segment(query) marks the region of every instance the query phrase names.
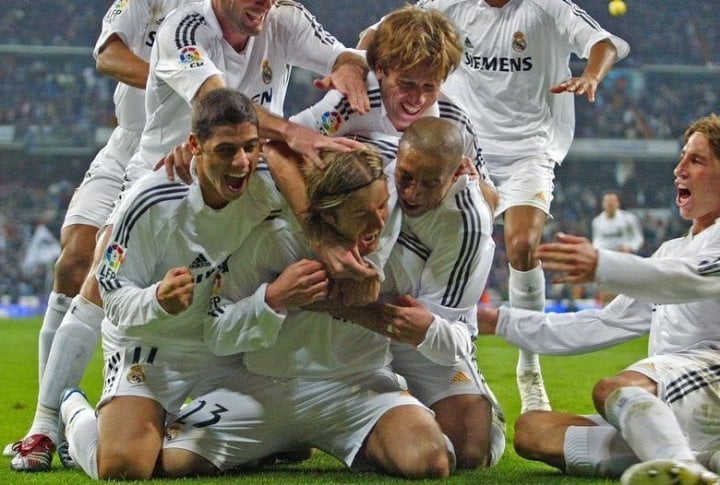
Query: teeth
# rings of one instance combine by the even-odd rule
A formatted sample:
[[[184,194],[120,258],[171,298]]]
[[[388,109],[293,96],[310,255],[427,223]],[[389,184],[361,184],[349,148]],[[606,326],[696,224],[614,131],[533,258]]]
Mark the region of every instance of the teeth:
[[[420,110],[421,109],[420,107],[416,108],[413,108],[404,104],[403,103],[403,108],[410,114],[417,114]]]
[[[244,174],[229,174],[228,177],[232,178],[236,178],[241,179],[247,176],[247,173],[242,173]]]

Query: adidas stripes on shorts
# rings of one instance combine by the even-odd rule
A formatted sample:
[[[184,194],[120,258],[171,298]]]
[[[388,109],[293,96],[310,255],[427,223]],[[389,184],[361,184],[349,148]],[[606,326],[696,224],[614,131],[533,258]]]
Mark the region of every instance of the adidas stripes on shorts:
[[[638,372],[650,378],[658,384],[658,396],[670,406],[689,441],[692,450],[698,452],[709,450],[720,450],[720,347],[691,350],[669,354],[649,357],[629,366],[626,370]]]

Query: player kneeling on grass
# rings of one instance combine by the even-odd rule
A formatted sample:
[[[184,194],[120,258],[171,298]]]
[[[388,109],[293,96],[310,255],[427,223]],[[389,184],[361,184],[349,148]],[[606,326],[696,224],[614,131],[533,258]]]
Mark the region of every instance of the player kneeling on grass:
[[[515,447],[519,455],[550,464],[572,474],[622,478],[623,484],[672,483],[720,484],[720,415],[717,410],[720,399],[720,281],[717,263],[720,258],[720,130],[720,117],[712,115],[694,121],[685,132],[680,161],[674,169],[677,205],[682,218],[693,222],[688,236],[664,242],[651,258],[593,248],[588,239],[560,234],[558,242],[542,244],[536,253],[547,270],[561,273],[553,281],[563,283],[595,282],[620,295],[605,308],[565,314],[545,314],[513,308],[479,309],[479,320],[485,332],[498,334],[514,344],[539,353],[574,354],[596,350],[649,333],[649,357],[596,384],[592,397],[599,415],[588,416],[538,411],[523,414],[516,424]]]
[[[395,184],[403,216],[402,229],[385,268],[386,278],[381,289],[384,302],[359,308],[337,308],[332,313],[351,320],[392,339],[393,370],[405,378],[410,392],[433,410],[442,430],[451,440],[455,448],[458,468],[473,468],[497,464],[505,448],[504,420],[502,411],[477,367],[472,339],[477,336],[476,305],[484,288],[494,255],[495,246],[492,238],[494,190],[486,187],[490,202],[484,198],[481,180],[463,173],[470,161],[463,153],[463,136],[450,121],[433,117],[425,117],[413,122],[404,132],[400,141],[395,170]]]
[[[387,365],[388,339],[357,325],[350,325],[321,311],[301,310],[301,300],[272,312],[262,311],[252,297],[273,277],[290,265],[308,261],[310,242],[282,219],[274,218],[259,224],[240,249],[228,261],[221,296],[205,321],[204,333],[207,346],[218,355],[231,355],[239,350],[235,343],[246,338],[263,340],[269,334],[275,342],[268,349],[246,352],[233,380],[187,404],[182,414],[169,424],[157,475],[170,476],[213,474],[251,464],[277,451],[314,446],[334,456],[353,469],[374,469],[411,478],[442,477],[450,475],[454,454],[429,410],[405,391],[402,381]],[[308,178],[309,227],[315,231],[311,238],[342,238],[357,245],[358,251],[367,261],[381,269],[399,230],[399,211],[395,209],[395,197],[389,189],[381,158],[374,152],[363,150],[324,156],[325,169],[316,171]],[[63,416],[71,418],[68,429],[72,428],[73,405],[63,406]],[[282,151],[270,151],[268,157],[280,156]],[[256,323],[248,333],[248,323]]]
[[[118,220],[97,275],[106,309],[102,329],[105,363],[103,392],[96,419],[79,392],[67,393],[61,408],[72,458],[90,477],[103,479],[145,479],[153,476],[160,463],[166,416],[177,413],[187,398],[217,387],[242,364],[239,356],[219,356],[212,353],[204,340],[202,323],[213,295],[221,285],[228,257],[241,246],[250,231],[284,203],[268,175],[254,172],[261,155],[257,115],[250,99],[234,90],[221,88],[209,92],[193,104],[191,144],[196,162],[193,184],[169,183],[163,173],[151,173],[141,178],[121,201]],[[309,303],[323,296],[314,285],[308,289],[307,280],[325,284],[325,275],[319,263],[292,268],[291,277],[280,277],[267,286],[275,298],[259,298],[257,305],[277,310],[287,307],[289,294],[295,304]],[[249,338],[237,347],[244,351],[265,342]]]

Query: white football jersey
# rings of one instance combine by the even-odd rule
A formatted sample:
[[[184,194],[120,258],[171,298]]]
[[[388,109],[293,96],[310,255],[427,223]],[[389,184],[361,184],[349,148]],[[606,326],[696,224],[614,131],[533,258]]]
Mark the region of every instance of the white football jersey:
[[[618,209],[611,219],[604,211],[597,216],[592,221],[592,242],[595,247],[601,249],[620,250],[624,247],[630,248],[631,252],[637,252],[642,246],[644,239],[642,228],[639,218],[631,212]]]
[[[352,110],[346,97],[337,90],[331,90],[320,101],[290,118],[293,121],[328,136],[339,136],[362,135],[378,140],[382,139],[395,145],[395,152],[402,134],[393,125],[389,118],[381,97],[380,87],[375,74],[371,71],[368,75],[367,82],[368,96],[370,100],[370,111],[364,114],[360,114]],[[462,132],[464,143],[464,152],[473,162],[485,180],[487,177],[487,172],[476,126],[467,113],[451,98],[441,92],[436,102],[423,115],[449,120]]]
[[[459,31],[465,50],[461,65],[447,80],[445,88],[471,116],[480,130],[483,151],[488,155],[521,156],[543,154],[560,163],[567,154],[574,135],[574,95],[569,93],[556,95],[549,92],[549,88],[570,77],[569,61],[571,53],[586,59],[592,46],[603,39],[609,39],[617,49],[618,58],[624,58],[629,52],[628,43],[606,31],[584,11],[569,0],[510,0],[503,8],[494,8],[479,0],[419,0],[418,5],[425,8],[435,8],[449,17]]]
[[[128,168],[128,179],[133,180],[150,168],[173,147],[185,141],[190,131],[191,102],[201,85],[211,76],[218,75],[224,79],[227,86],[238,90],[273,113],[283,116],[283,105],[292,66],[297,66],[325,75],[330,73],[338,55],[344,50],[344,46],[325,30],[301,4],[287,0],[277,1],[267,14],[264,27],[258,35],[250,37],[244,51],[238,52],[223,38],[222,31],[209,0],[180,7],[166,18],[158,32],[156,42],[151,54],[150,67],[145,104],[147,120],[138,151],[133,157]]]
[[[484,289],[494,256],[495,244],[492,237],[493,217],[476,180],[471,180],[466,176],[460,176],[439,206],[417,217],[404,216],[401,232],[386,267],[386,281],[383,285],[383,294],[408,294],[420,300],[432,312],[447,320],[464,322],[472,336],[477,336],[476,305]]]
[[[214,321],[205,323],[205,334],[214,338],[222,337],[225,341],[214,345],[213,351],[226,354],[231,352],[226,342],[240,342],[246,345],[249,327],[260,347],[274,339],[273,345],[243,354],[247,369],[256,374],[280,377],[304,377],[333,378],[381,368],[389,362],[388,338],[351,322],[336,319],[324,312],[291,311],[285,317],[279,332],[267,318],[267,312],[257,311],[260,307],[251,301],[259,284],[273,280],[290,264],[303,258],[315,259],[304,236],[287,227],[268,225],[266,221],[248,239],[248,243],[229,260],[227,280],[221,295],[225,301],[239,302],[247,297],[244,310],[235,304],[215,309],[210,313]],[[392,180],[388,180],[390,214],[383,230],[376,251],[364,257],[381,270],[389,256],[400,229],[401,217]],[[263,330],[259,318],[265,318],[268,323]],[[384,169],[386,173],[392,173],[393,163]]]
[[[218,211],[205,205],[199,185],[168,182],[164,172],[151,172],[137,181],[122,200],[118,219],[97,273],[106,315],[103,324],[103,338],[117,347],[137,342],[202,352],[208,351],[203,341],[203,320],[208,311],[213,293],[220,288],[229,255],[240,246],[253,228],[274,211],[283,209],[284,201],[274,185],[268,171],[260,168],[252,176],[246,194]],[[156,294],[157,286],[169,270],[178,267],[189,267],[195,283],[192,305],[178,315],[170,315],[159,305]]]
[[[185,0],[116,0],[103,17],[102,30],[95,44],[93,54],[96,59],[101,49],[112,35],[117,35],[132,52],[145,61],[149,61],[151,49],[155,39],[157,31],[166,14],[178,6],[189,2]],[[117,86],[114,93],[115,113],[119,125],[128,130],[140,132],[145,124],[145,114],[144,107],[145,91],[120,82]]]

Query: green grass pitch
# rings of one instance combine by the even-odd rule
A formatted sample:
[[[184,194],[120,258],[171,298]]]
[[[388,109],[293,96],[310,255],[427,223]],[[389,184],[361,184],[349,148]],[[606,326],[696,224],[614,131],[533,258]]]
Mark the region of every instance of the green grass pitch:
[[[508,447],[499,465],[492,469],[459,472],[443,483],[502,484],[607,484],[613,481],[566,477],[551,467],[519,458],[512,449],[512,426],[519,413],[519,401],[516,390],[514,371],[517,354],[516,350],[495,337],[483,337],[477,342],[479,363],[488,381],[504,407],[508,420]],[[0,446],[22,437],[31,422],[37,398],[37,338],[40,325],[40,319],[0,320],[2,340],[0,355]],[[594,383],[601,377],[613,374],[646,355],[647,343],[645,338],[611,349],[576,357],[542,357],[542,363],[546,384],[554,409],[582,413],[593,413],[590,395]],[[300,465],[273,468],[238,476],[228,477],[159,481],[163,483],[250,483],[254,484],[319,483],[345,484],[350,483],[402,483],[406,481],[371,473],[353,474],[347,471],[334,459],[321,453],[316,453],[312,459]],[[0,468],[0,484],[75,484],[91,482],[81,471],[63,470],[56,457],[51,473],[23,474],[9,470],[9,458],[4,458]],[[101,386],[101,358],[98,350],[82,384],[92,402],[99,397]]]

